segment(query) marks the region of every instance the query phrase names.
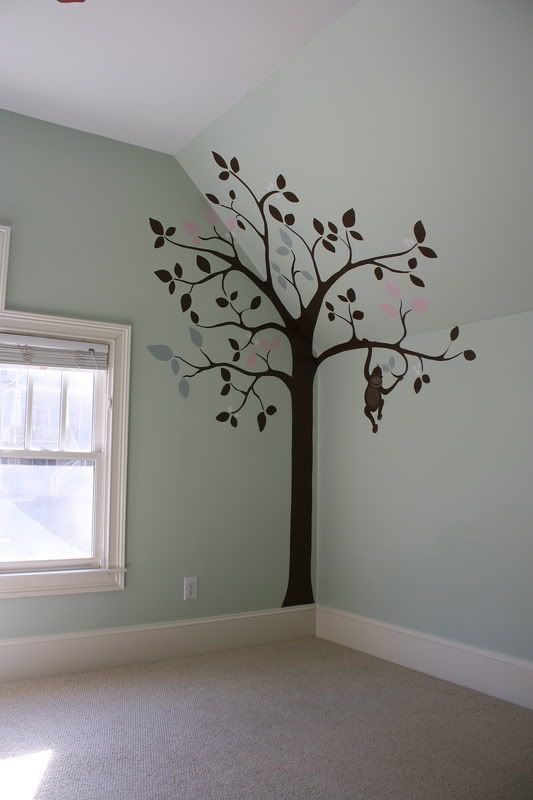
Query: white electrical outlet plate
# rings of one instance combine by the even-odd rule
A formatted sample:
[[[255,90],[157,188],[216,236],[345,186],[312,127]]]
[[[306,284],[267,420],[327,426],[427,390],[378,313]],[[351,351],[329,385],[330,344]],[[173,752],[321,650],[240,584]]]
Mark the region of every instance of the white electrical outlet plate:
[[[197,600],[198,580],[197,575],[192,577],[184,577],[184,600]]]

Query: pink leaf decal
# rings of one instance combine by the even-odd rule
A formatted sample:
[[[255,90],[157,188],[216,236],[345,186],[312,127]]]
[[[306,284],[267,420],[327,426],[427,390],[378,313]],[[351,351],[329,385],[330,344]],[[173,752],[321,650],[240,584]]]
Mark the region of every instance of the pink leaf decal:
[[[386,282],[386,287],[390,295],[395,298],[400,298],[401,296],[401,292],[399,288],[394,284],[390,282]]]
[[[246,365],[251,367],[255,365],[257,361],[257,356],[255,351],[251,351],[248,355],[246,361]]]
[[[230,217],[227,221],[226,226],[228,230],[232,230],[236,229],[237,221],[236,217]]]
[[[188,220],[183,223],[184,229],[193,237],[197,237],[200,232],[200,228],[198,224],[192,220]]]
[[[386,303],[387,304],[380,304],[380,308],[389,316],[393,318],[398,316],[400,311],[390,304]]]
[[[206,212],[206,219],[209,225],[214,225],[218,222],[218,218],[217,215],[213,209],[213,208],[209,207]]]
[[[427,309],[427,300],[424,298],[417,298],[412,301],[411,306],[412,310],[416,312],[425,312]]]
[[[269,343],[267,340],[263,339],[261,339],[258,344],[258,347],[261,349],[269,349]]]

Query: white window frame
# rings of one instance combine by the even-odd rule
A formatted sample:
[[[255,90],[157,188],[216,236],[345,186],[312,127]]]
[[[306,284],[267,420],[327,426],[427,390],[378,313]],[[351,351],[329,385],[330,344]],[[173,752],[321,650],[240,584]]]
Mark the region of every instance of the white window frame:
[[[6,310],[5,301],[10,228],[0,225],[0,330],[4,332],[62,339],[103,343],[109,347],[109,360],[106,385],[106,406],[103,410],[104,424],[103,456],[105,463],[104,478],[95,495],[95,535],[97,556],[90,564],[77,565],[63,562],[35,565],[31,568],[3,569],[0,563],[0,599],[21,596],[124,590],[126,568],[125,557],[126,493],[129,387],[131,326]]]

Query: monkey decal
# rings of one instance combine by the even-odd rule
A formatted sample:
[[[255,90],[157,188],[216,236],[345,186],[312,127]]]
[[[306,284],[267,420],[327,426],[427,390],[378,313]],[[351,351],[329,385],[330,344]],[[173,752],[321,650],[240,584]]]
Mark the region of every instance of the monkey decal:
[[[403,379],[404,375],[396,375],[392,373],[396,379],[394,383],[388,388],[383,387],[382,383],[383,375],[381,367],[376,365],[370,373],[370,365],[372,357],[372,348],[369,348],[364,368],[364,373],[367,384],[364,396],[365,403],[364,412],[371,422],[373,434],[378,432],[378,426],[373,415],[377,410],[377,421],[381,420],[384,403],[383,395],[391,393],[398,383]]]

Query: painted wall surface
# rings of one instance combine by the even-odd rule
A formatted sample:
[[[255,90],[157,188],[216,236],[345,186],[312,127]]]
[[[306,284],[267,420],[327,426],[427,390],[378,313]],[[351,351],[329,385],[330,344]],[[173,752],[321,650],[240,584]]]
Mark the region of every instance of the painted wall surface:
[[[533,425],[531,421],[533,312],[463,326],[462,335],[479,355],[471,365],[461,359],[442,367],[429,368],[432,383],[415,396],[407,380],[386,400],[380,433],[375,436],[357,410],[364,387],[358,375],[357,357],[343,355],[323,365],[319,374],[319,518],[318,597],[322,604],[528,659],[533,658],[533,496],[531,478],[533,471]],[[414,336],[411,343],[437,353],[448,332]]]
[[[216,175],[210,153],[213,148],[229,157],[237,154],[243,172],[254,187],[268,186],[281,171],[301,200],[296,223],[305,235],[312,231],[311,218],[332,219],[353,205],[358,215],[358,228],[366,239],[358,246],[362,257],[373,252],[394,252],[412,232],[412,224],[422,217],[439,258],[426,271],[430,308],[410,322],[413,330],[435,330],[457,323],[530,310],[533,293],[533,271],[530,267],[533,234],[528,215],[533,203],[533,162],[530,144],[533,138],[533,47],[533,3],[525,0],[358,0],[352,9],[293,57],[291,61],[179,153],[178,159],[202,191],[213,191]],[[385,289],[375,283],[364,288],[378,305]]]
[[[172,157],[4,112],[0,113],[0,223],[13,226],[7,293],[7,308],[130,323],[133,327],[127,521],[127,587],[125,592],[0,600],[0,637],[53,633],[277,607],[285,590],[288,557],[289,483],[288,416],[284,396],[277,397],[279,410],[267,433],[260,435],[254,420],[243,420],[237,436],[215,421],[219,386],[199,381],[187,400],[180,397],[172,371],[148,354],[147,344],[164,343],[192,352],[187,323],[177,312],[176,302],[152,273],[165,263],[155,249],[147,220],[150,215],[180,226],[186,218],[203,222],[207,207],[194,185]],[[183,602],[183,576],[199,575],[199,600]]]
[[[421,333],[462,325],[462,345],[478,352],[476,363],[456,362],[431,370],[432,384],[415,397],[407,381],[386,401],[382,430],[374,436],[362,412],[361,362],[351,353],[323,366],[319,382],[318,602],[531,658],[531,615],[532,517],[530,480],[532,458],[529,413],[531,316],[509,316],[532,309],[533,290],[531,209],[533,205],[533,96],[532,3],[524,0],[358,0],[353,9],[302,50],[291,61],[176,156],[202,191],[212,191],[216,181],[210,149],[238,158],[252,185],[267,187],[281,170],[301,199],[296,226],[308,236],[312,218],[332,219],[354,205],[362,235],[361,257],[400,249],[421,217],[439,257],[425,267],[427,313],[410,316],[410,331]],[[361,307],[377,309],[371,321],[373,335],[394,335],[394,323],[378,310],[381,303],[392,302],[384,284],[362,278]],[[463,323],[505,317],[473,327]]]

